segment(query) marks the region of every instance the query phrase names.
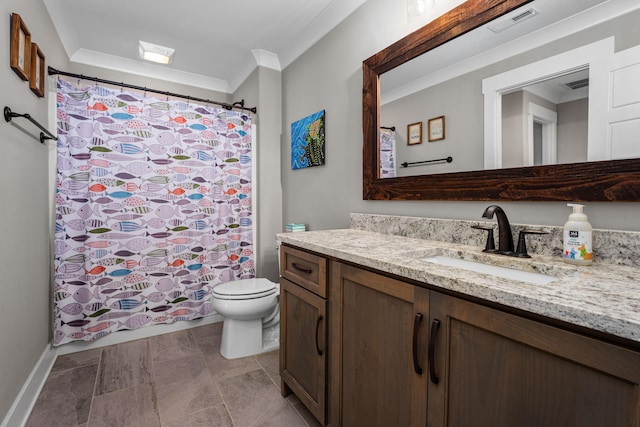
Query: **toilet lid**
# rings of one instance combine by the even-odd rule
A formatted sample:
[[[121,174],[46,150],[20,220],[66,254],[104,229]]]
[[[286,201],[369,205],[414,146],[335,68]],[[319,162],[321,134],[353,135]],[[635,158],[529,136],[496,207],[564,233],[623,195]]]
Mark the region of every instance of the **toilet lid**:
[[[223,296],[253,298],[270,294],[276,288],[276,284],[264,278],[252,278],[228,282],[215,286],[212,291],[215,294]]]

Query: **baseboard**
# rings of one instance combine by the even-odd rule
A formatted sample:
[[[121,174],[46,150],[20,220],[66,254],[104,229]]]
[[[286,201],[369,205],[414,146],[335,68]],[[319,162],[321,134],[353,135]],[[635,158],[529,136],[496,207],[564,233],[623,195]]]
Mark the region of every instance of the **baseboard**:
[[[126,342],[211,324],[223,321],[223,317],[218,314],[214,314],[197,320],[176,322],[172,324],[155,325],[131,331],[118,331],[95,341],[85,342],[75,342],[56,347],[49,343],[45,348],[40,358],[34,367],[4,419],[0,425],[0,427],[21,427],[25,425],[42,388],[58,356]]]
[[[24,426],[29,416],[39,394],[57,357],[55,349],[48,343],[41,356],[31,372],[0,426],[1,427],[11,427]]]

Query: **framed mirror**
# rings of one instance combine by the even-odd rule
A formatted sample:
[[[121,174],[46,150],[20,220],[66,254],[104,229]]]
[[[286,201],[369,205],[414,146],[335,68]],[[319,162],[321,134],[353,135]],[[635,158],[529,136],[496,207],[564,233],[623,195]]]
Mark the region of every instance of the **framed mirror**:
[[[461,41],[462,36],[510,12],[520,14],[520,8],[530,3],[537,4],[532,0],[469,0],[425,26],[374,55],[363,62],[363,196],[364,200],[491,200],[588,201],[640,201],[640,156],[616,160],[606,160],[519,167],[504,167],[500,169],[470,169],[466,171],[445,172],[452,169],[440,168],[443,172],[386,178],[381,178],[380,128],[391,126],[403,127],[402,123],[381,123],[381,76],[424,54],[432,63],[443,58],[442,50]],[[426,121],[443,114],[423,112],[419,119],[408,117],[407,122]],[[459,125],[447,118],[447,137],[454,134]],[[484,133],[482,123],[472,131],[482,140]],[[441,141],[409,148],[441,144]]]

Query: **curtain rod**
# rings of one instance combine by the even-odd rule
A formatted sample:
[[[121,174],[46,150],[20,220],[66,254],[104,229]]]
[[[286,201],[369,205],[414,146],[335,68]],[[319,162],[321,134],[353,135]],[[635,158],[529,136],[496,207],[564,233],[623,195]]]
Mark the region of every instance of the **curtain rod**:
[[[48,75],[59,75],[91,81],[97,83],[107,84],[146,92],[150,92],[168,96],[186,99],[190,101],[195,101],[207,104],[213,104],[218,105],[227,110],[231,110],[235,108],[242,110],[249,111],[255,114],[257,113],[257,107],[253,107],[249,108],[244,106],[244,98],[240,101],[232,103],[232,104],[195,97],[164,91],[149,88],[140,86],[132,85],[121,82],[107,80],[96,77],[84,76],[86,75],[61,71],[49,66],[48,71]]]

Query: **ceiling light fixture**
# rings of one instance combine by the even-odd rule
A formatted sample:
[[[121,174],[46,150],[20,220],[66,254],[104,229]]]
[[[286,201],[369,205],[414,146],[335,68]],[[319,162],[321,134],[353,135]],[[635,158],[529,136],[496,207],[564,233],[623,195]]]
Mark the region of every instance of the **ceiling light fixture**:
[[[425,1],[423,0],[407,0],[407,13],[411,16],[418,16],[422,15],[425,9]]]
[[[426,12],[435,9],[436,4],[436,0],[407,0],[407,12],[409,16],[421,16]]]
[[[407,22],[410,22],[420,17],[425,17],[429,19],[434,19],[466,1],[467,0],[406,0]]]
[[[162,64],[170,64],[173,62],[173,58],[175,51],[175,49],[170,48],[143,41],[139,41],[139,57],[145,60]]]

